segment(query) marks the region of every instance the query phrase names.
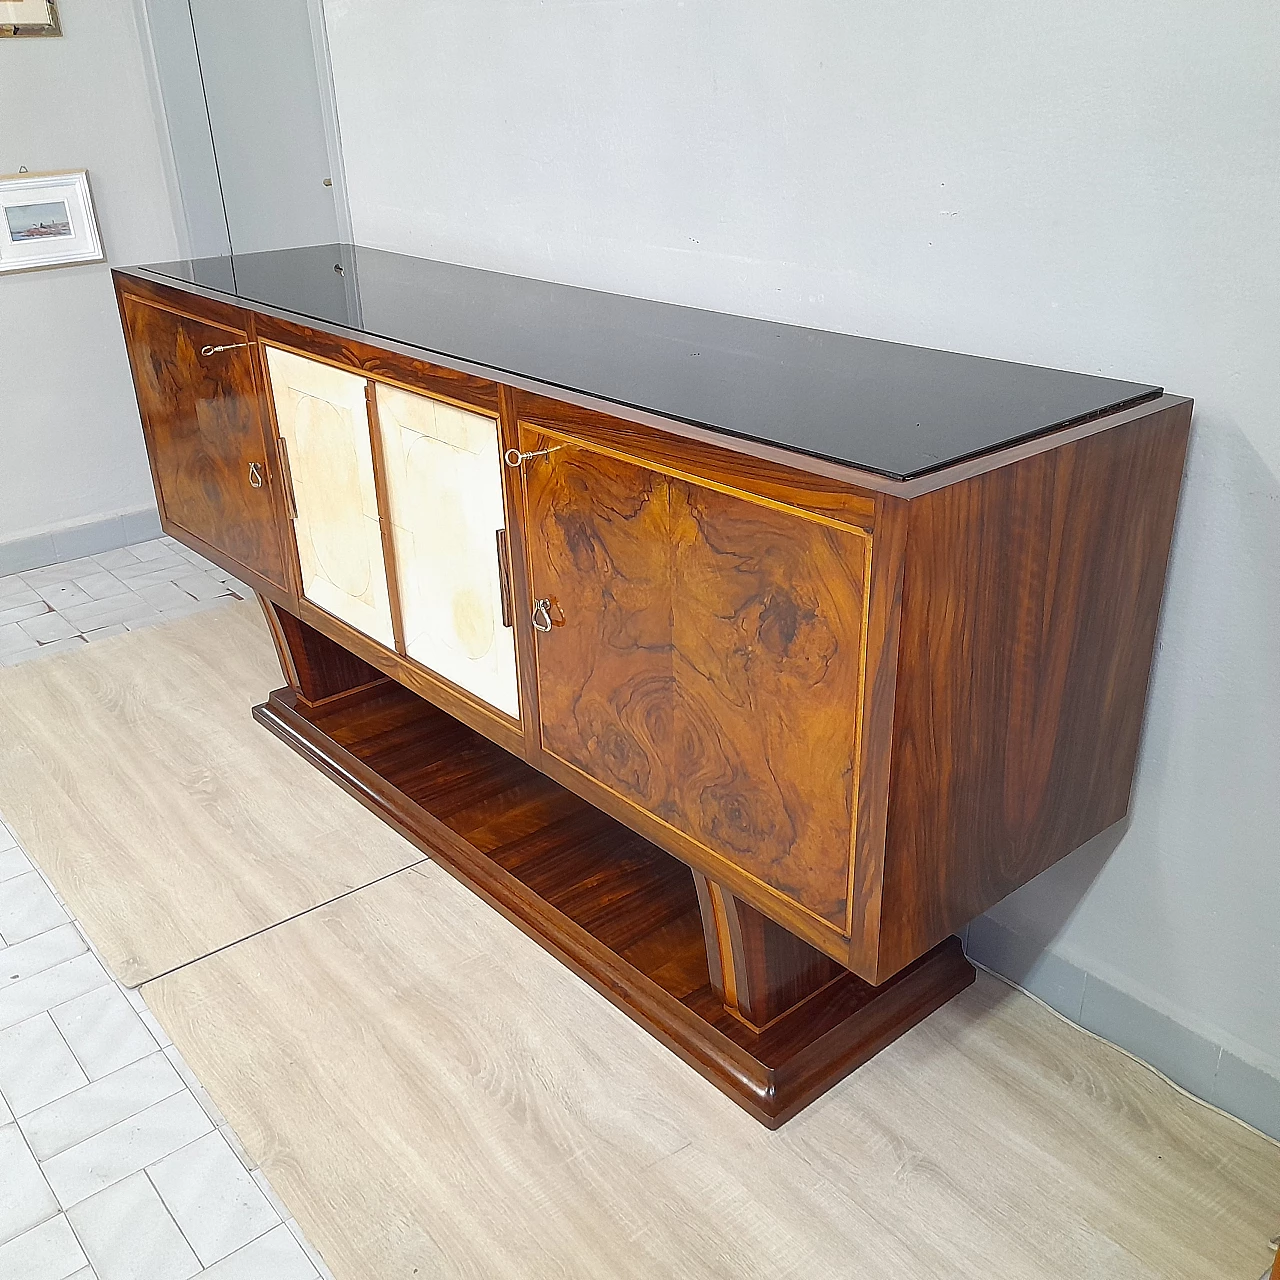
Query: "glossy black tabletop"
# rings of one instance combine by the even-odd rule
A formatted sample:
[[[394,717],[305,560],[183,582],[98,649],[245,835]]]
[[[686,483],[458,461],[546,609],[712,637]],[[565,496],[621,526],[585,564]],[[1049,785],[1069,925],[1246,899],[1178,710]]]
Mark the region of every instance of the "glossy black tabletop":
[[[1157,387],[892,343],[621,296],[348,245],[333,245],[151,265],[145,270],[174,281],[195,283],[222,295],[422,349],[424,357],[454,358],[490,370],[497,381],[508,373],[713,429],[904,479],[1157,395]]]

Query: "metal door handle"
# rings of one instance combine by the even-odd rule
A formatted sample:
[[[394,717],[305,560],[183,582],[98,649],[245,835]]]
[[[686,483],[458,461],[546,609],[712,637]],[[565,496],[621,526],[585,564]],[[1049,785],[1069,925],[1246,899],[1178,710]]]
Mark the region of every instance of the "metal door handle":
[[[202,356],[208,356],[225,351],[249,347],[250,343],[245,343],[218,345],[207,345],[202,347],[201,352]]]
[[[263,472],[260,465],[257,461],[249,463],[249,482],[251,486],[256,489],[262,489],[264,482]]]
[[[552,629],[553,625],[550,613],[551,601],[548,597],[534,601],[531,619],[534,629],[540,632],[549,633]]]
[[[526,460],[536,457],[548,455],[564,447],[563,445],[556,445],[536,451],[523,452],[515,448],[508,449],[504,455],[504,460],[510,468],[519,468]]]

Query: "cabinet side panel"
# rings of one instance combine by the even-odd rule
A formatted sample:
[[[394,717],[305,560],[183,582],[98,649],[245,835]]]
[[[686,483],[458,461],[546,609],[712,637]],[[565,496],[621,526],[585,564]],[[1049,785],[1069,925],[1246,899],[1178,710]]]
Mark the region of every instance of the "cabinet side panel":
[[[910,506],[878,978],[882,980],[1127,813],[1190,422],[1191,402],[1181,402],[1146,417],[915,499]]]

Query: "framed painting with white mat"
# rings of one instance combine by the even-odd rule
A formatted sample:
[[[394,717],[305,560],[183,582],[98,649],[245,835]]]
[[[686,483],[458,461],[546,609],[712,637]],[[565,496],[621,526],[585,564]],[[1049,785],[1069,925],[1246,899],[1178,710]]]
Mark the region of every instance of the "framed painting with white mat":
[[[20,173],[0,177],[0,274],[59,266],[103,262],[105,258],[86,170],[45,173]]]
[[[0,37],[31,37],[58,36],[62,34],[55,0],[0,0]]]

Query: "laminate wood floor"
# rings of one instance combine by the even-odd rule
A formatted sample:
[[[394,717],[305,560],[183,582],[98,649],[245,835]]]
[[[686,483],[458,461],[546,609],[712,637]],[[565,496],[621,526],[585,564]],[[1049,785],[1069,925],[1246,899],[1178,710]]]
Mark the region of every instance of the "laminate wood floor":
[[[49,659],[0,670],[0,806],[30,855],[45,869],[120,981],[133,986],[422,859],[418,851],[251,721],[250,708],[283,680],[257,602],[243,602],[101,641]]]
[[[397,1280],[401,1277],[813,1277],[1155,1280],[1257,1278],[1280,1220],[1280,1146],[1188,1100],[1144,1068],[988,976],[887,1049],[777,1133],[768,1133],[489,907],[426,862],[148,984],[143,995],[339,1280]]]

